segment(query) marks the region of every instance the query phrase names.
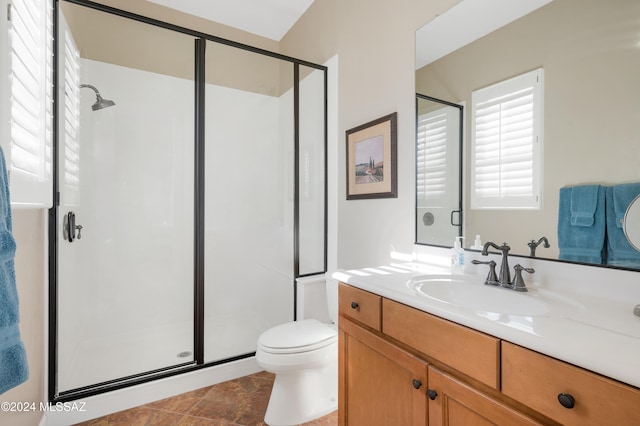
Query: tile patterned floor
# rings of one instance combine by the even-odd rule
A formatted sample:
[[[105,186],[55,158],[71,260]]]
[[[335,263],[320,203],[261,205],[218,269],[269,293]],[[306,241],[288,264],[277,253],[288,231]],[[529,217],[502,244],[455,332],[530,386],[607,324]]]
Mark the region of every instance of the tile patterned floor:
[[[265,372],[261,372],[229,381],[130,409],[78,424],[77,426],[260,426],[265,425],[263,418],[266,410],[274,378],[272,374]],[[338,424],[336,411],[314,421],[306,423],[303,426],[334,426]]]

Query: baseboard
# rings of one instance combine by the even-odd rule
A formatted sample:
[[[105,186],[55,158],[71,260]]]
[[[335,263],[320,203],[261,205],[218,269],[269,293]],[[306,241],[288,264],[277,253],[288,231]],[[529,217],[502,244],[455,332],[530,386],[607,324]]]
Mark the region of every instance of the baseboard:
[[[254,373],[262,370],[255,361],[255,357],[244,359],[179,375],[118,390],[72,402],[62,406],[60,411],[52,410],[46,413],[38,426],[67,426],[138,406],[240,377]]]

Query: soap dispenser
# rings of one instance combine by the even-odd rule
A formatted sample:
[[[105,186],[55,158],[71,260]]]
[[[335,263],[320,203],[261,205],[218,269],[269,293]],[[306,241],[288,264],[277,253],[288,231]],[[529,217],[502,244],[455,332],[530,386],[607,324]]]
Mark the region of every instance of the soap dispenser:
[[[465,266],[465,253],[462,247],[462,240],[464,237],[460,236],[455,239],[453,248],[451,250],[451,269],[453,274],[463,274]]]
[[[473,245],[471,248],[471,249],[478,250],[482,250],[483,248],[483,247],[480,235],[475,235],[475,240]]]

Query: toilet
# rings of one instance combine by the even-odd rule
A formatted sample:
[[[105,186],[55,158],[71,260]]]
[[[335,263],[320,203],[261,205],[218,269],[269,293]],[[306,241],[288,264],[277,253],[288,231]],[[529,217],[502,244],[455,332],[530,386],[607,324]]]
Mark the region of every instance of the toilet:
[[[298,313],[299,320],[275,326],[261,334],[258,340],[256,355],[256,362],[265,370],[276,375],[264,421],[271,426],[288,426],[301,424],[323,416],[337,409],[338,365],[337,300],[337,282],[325,279],[323,274],[321,279],[298,281],[298,301],[304,300],[302,306],[309,304],[309,294],[311,289],[317,294],[318,288],[325,289],[330,322],[326,322],[316,318],[307,318],[309,309],[305,309],[302,315]]]

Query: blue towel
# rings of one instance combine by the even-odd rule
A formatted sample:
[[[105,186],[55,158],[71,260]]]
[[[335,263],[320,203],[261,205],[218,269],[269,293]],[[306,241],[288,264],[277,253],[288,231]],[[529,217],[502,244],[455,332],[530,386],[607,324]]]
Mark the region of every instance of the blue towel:
[[[559,259],[564,260],[589,263],[602,264],[605,260],[605,189],[599,185],[586,185],[582,186],[561,188],[559,196],[558,235]]]
[[[570,198],[570,205],[571,217],[570,222],[572,226],[589,227],[593,226],[595,222],[595,216],[598,205],[598,192],[601,186],[597,185],[585,185],[585,186],[572,187]]]
[[[606,196],[607,236],[607,247],[608,251],[607,264],[617,266],[640,268],[640,253],[632,247],[626,238],[622,225],[622,221],[629,205],[640,192],[640,183],[630,183],[628,184],[622,184],[611,187],[607,187]]]
[[[26,381],[29,375],[26,354],[20,335],[18,326],[19,316],[18,298],[15,279],[14,259],[16,246],[12,233],[12,223],[7,173],[4,155],[0,147],[0,394]]]

